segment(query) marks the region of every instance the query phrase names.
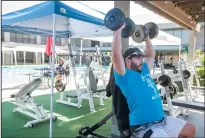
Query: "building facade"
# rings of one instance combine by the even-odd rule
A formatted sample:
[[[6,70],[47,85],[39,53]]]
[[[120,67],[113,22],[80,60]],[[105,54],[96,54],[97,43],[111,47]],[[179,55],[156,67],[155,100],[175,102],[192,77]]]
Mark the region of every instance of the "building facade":
[[[22,34],[18,33],[2,32],[1,38],[2,46],[3,46],[2,51],[2,65],[15,65],[15,61],[16,63],[17,61],[17,65],[21,65],[28,64],[26,65],[33,64],[40,64],[49,63],[49,57],[45,54],[45,50],[36,52],[27,50],[33,48],[39,49],[46,48],[46,45],[47,37],[43,36],[39,36],[21,33]],[[83,40],[83,47],[95,47],[95,45],[104,46],[111,46],[111,43],[110,45],[105,43],[105,45],[104,45],[98,41],[87,40]],[[66,38],[56,38],[56,47],[58,47],[62,49],[67,50],[67,44],[68,42]],[[79,38],[72,38],[70,41],[71,45],[73,49],[74,50],[81,47],[81,39]],[[24,46],[26,50],[25,49],[26,53],[24,58],[24,51],[22,50],[16,51],[16,61],[15,60],[14,51],[12,51],[12,48],[16,48],[20,46]]]
[[[162,24],[158,24],[159,29],[169,34],[181,39],[181,45],[189,45],[190,36],[190,32],[192,31],[183,28],[180,26],[174,23],[160,23]],[[200,32],[196,32],[196,49],[204,49],[205,45],[204,47],[204,25],[202,25],[200,29]]]

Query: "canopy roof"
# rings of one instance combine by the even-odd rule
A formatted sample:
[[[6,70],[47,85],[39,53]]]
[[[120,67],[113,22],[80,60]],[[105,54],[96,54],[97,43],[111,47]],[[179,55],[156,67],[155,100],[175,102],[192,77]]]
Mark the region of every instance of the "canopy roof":
[[[56,28],[56,35],[59,36],[67,38],[70,33],[70,37],[93,32],[100,32],[104,30],[109,31],[103,27],[104,23],[102,19],[97,18],[86,13],[82,12],[59,1],[46,1],[48,2],[43,2],[30,7],[26,8],[16,11],[8,13],[2,16],[2,31],[12,32],[19,33],[27,33],[31,34],[40,35],[51,36],[53,32],[53,23],[52,25],[53,18],[53,14],[56,14],[56,22],[55,20]]]

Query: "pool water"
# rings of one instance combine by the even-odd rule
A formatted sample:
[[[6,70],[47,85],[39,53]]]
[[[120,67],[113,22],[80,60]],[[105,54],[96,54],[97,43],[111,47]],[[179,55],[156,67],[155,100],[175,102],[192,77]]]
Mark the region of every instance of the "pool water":
[[[40,75],[41,73],[41,71],[39,70],[33,70],[36,69],[47,67],[49,67],[49,65],[20,65],[18,66],[2,66],[2,89],[8,88],[12,88],[12,87],[28,83],[29,81],[29,76],[24,74],[31,73],[37,73],[34,75]],[[85,67],[87,66],[82,67],[78,67],[80,66],[76,67],[76,71],[78,75],[84,73]],[[107,69],[109,67],[104,67],[104,69]],[[72,76],[72,68],[70,71]],[[32,80],[32,77],[31,78]]]

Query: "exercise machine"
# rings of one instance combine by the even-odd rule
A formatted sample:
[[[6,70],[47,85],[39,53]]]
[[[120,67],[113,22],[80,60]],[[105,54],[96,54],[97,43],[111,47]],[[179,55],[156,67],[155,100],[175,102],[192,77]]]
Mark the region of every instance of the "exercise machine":
[[[75,62],[72,56],[70,56],[70,61],[69,59],[71,70],[72,68],[73,73],[73,77],[76,88],[76,91],[68,94],[66,95],[64,95],[64,92],[61,92],[60,95],[60,99],[59,99],[55,102],[59,103],[72,106],[77,108],[81,108],[82,107],[81,102],[82,104],[82,99],[81,95],[85,94],[88,91],[84,90],[80,90],[80,88],[77,82],[76,77],[76,73]],[[72,53],[72,49],[70,44],[68,44],[68,56],[70,55],[74,55]],[[69,98],[68,99],[66,102],[64,99],[65,96]],[[72,102],[72,99],[77,99],[77,102]]]
[[[19,112],[30,117],[34,118],[35,120],[27,122],[24,126],[25,127],[33,127],[38,123],[43,122],[51,119],[49,114],[46,114],[46,112],[42,105],[41,104],[37,104],[33,98],[31,96],[32,92],[39,87],[39,86],[42,82],[43,81],[39,78],[36,78],[27,84],[16,93],[10,95],[11,98],[15,98],[15,100],[9,101],[12,103],[18,106],[18,107],[13,110],[13,112]],[[55,120],[58,118],[56,116],[52,116],[52,119]]]
[[[200,111],[204,111],[205,109],[205,107],[203,103],[195,103],[191,101],[193,100],[189,100],[190,98],[188,96],[188,90],[186,86],[185,89],[186,87],[185,98],[184,100],[171,99],[170,97],[170,93],[167,87],[161,89],[166,95],[167,103],[168,107],[166,109],[164,106],[165,111],[168,111],[170,115],[170,116],[177,117],[177,116],[183,114],[181,115],[187,116],[185,115],[189,115],[189,109],[199,110]],[[181,64],[179,64],[179,70],[181,74],[182,78],[182,83],[185,87],[185,83],[186,83],[184,78],[188,79],[191,76],[185,76],[185,73],[183,73]],[[164,65],[161,65],[161,69],[162,75],[166,73],[165,72],[163,66]],[[173,106],[177,106],[179,108],[173,108]],[[190,93],[190,96],[192,99],[191,95]],[[191,93],[190,90],[189,92]]]
[[[84,90],[80,90],[80,86],[78,82],[77,83],[76,74],[76,70],[74,61],[72,56],[70,58],[71,63],[70,64],[70,65],[73,71],[73,75],[76,88],[76,91],[68,93],[65,96],[63,92],[60,93],[60,99],[56,101],[56,102],[72,106],[79,108],[83,107],[82,106],[82,101],[83,99],[87,99],[89,102],[90,107],[90,111],[93,112],[95,111],[93,99],[93,93],[100,93],[105,91],[105,89],[97,89],[97,83],[95,79],[94,73],[93,72],[89,66],[87,67],[86,72],[84,78],[85,78],[84,81],[86,85],[86,89]],[[70,45],[68,45],[69,55],[71,55],[72,55],[72,50]],[[100,105],[104,105],[102,97],[103,96],[99,96],[100,100]],[[64,97],[67,97],[68,99],[66,102],[64,99]],[[77,99],[77,102],[74,102],[71,100],[76,99]]]

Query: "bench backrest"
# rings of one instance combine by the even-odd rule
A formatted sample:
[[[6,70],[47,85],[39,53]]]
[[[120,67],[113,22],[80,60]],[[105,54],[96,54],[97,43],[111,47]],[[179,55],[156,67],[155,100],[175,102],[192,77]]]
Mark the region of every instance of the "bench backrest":
[[[93,91],[97,90],[97,82],[94,74],[92,69],[90,67],[88,77],[89,77],[90,87],[92,91]]]
[[[33,80],[27,84],[18,91],[15,96],[16,98],[20,98],[25,95],[30,95],[35,89],[39,87],[39,86],[42,81],[40,78],[37,78]]]

